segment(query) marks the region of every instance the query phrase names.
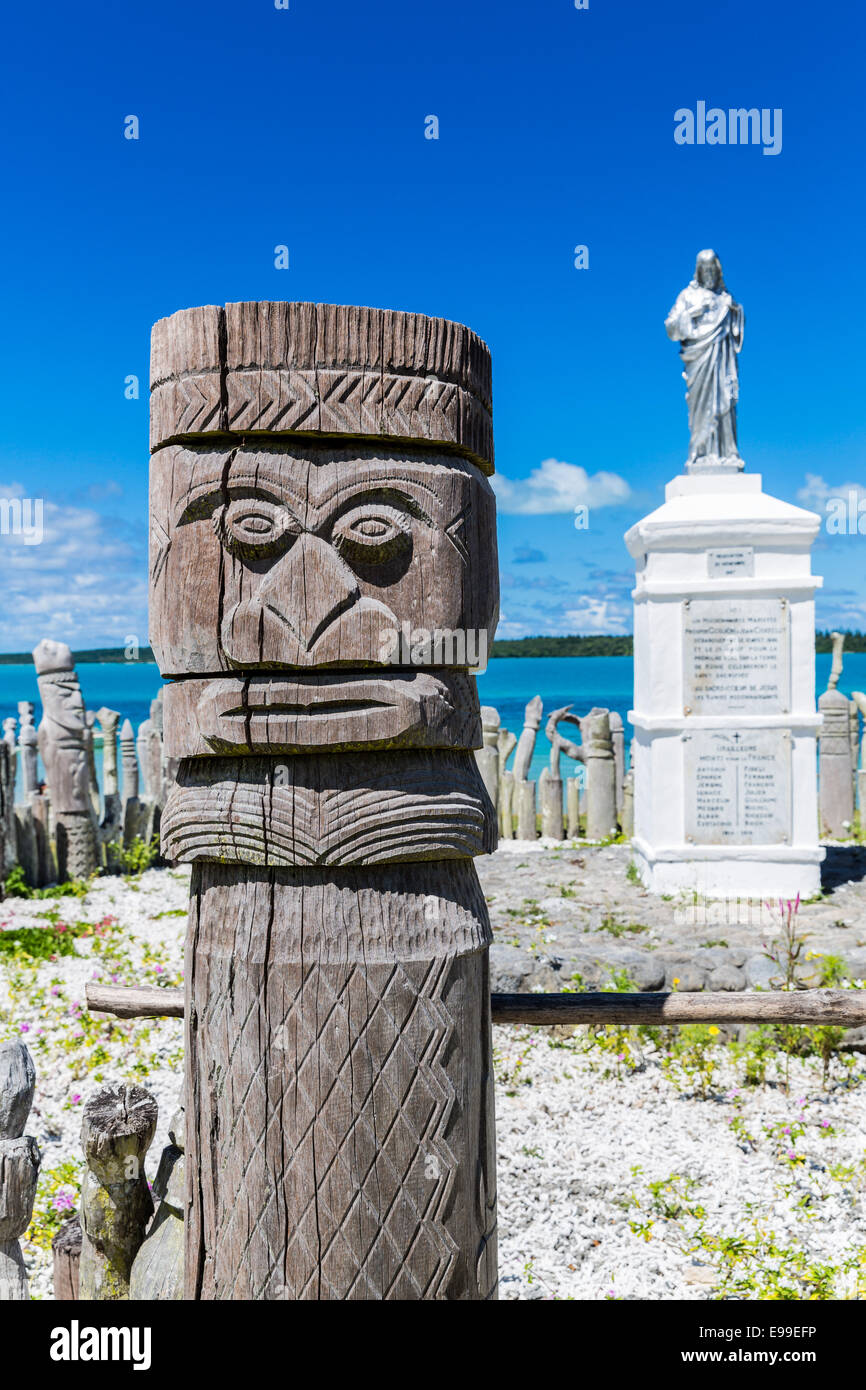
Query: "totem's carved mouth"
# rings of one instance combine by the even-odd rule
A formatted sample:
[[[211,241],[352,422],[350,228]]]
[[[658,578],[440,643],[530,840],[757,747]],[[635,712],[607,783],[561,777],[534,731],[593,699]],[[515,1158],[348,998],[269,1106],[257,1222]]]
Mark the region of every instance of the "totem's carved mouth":
[[[344,748],[383,747],[480,747],[480,718],[474,684],[464,672],[414,671],[379,672],[266,677],[257,675],[193,678],[171,683],[166,690],[166,746],[168,757],[191,757],[219,754],[274,754]]]
[[[396,708],[396,702],[365,700],[316,699],[315,703],[308,704],[304,703],[269,700],[256,704],[251,700],[247,706],[241,705],[221,712],[221,717],[226,718],[237,716],[250,717],[255,721],[269,716],[289,715],[306,719],[329,718],[339,714],[348,714]]]

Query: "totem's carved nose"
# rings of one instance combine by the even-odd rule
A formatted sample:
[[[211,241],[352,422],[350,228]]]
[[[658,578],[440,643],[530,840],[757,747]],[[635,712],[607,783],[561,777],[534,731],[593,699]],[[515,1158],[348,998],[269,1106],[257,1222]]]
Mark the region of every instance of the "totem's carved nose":
[[[354,574],[329,542],[308,533],[302,533],[284,557],[268,572],[257,593],[259,603],[286,624],[302,648],[308,653],[333,621],[359,599],[361,592]]]

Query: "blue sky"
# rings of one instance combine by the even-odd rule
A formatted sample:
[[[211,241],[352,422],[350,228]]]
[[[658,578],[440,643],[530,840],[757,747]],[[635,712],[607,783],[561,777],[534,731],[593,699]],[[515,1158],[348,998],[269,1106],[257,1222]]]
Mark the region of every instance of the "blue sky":
[[[434,7],[397,0],[291,0],[288,11],[261,0],[70,6],[51,0],[4,16],[3,165],[4,332],[0,341],[0,497],[44,498],[45,538],[39,547],[0,534],[0,650],[23,650],[47,634],[84,647],[146,638],[147,387],[150,323],[186,305],[245,299],[316,299],[412,309],[467,321],[493,348],[497,468],[511,486],[500,485],[501,635],[631,630],[631,569],[621,534],[655,504],[686,456],[687,427],[679,360],[662,324],[701,247],[714,246],[748,321],[741,365],[740,446],[747,463],[777,495],[824,509],[827,498],[859,486],[866,442],[863,329],[863,6],[830,0],[819,7],[743,0],[707,5],[594,0],[582,11],[570,0],[439,0]],[[673,112],[697,104],[783,109],[782,153],[766,157],[760,147],[676,145]],[[826,578],[817,621],[866,628],[865,537],[821,534],[814,566]],[[590,529],[574,530],[573,506],[589,501]],[[140,139],[124,140],[124,117],[138,115]],[[574,269],[574,246],[589,246],[589,269]],[[439,116],[439,140],[424,139],[425,116]],[[290,269],[274,269],[277,244],[289,246]],[[124,399],[129,374],[141,379],[140,399]]]

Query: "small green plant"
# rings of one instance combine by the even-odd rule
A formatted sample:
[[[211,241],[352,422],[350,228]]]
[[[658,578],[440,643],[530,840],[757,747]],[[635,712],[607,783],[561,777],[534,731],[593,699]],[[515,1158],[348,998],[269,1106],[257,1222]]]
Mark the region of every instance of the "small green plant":
[[[54,914],[44,914],[51,919],[43,926],[22,927],[0,930],[0,956],[5,955],[32,960],[46,960],[59,956],[76,955],[75,938],[93,934],[92,924],[85,922],[69,924],[60,921],[55,909]]]
[[[662,1071],[679,1092],[690,1088],[704,1099],[708,1095],[719,1065],[719,1054],[717,1046],[720,1030],[716,1025],[692,1024],[680,1026],[670,1041],[662,1059]]]
[[[640,884],[640,875],[636,864],[632,859],[629,864],[626,870],[626,877],[628,882],[632,884]]]
[[[608,932],[617,939],[627,933],[636,934],[647,932],[650,928],[641,924],[619,922],[611,913],[607,913],[597,929],[600,932]]]
[[[144,872],[153,866],[159,855],[159,836],[155,834],[148,842],[137,836],[132,841],[130,845],[125,847],[120,841],[111,841],[107,847],[109,862],[115,868],[126,878],[136,884]]]
[[[17,864],[8,873],[4,886],[4,896],[10,898],[47,899],[71,896],[82,899],[86,897],[91,885],[91,881],[79,880],[71,880],[41,888],[34,888],[27,884],[22,866]]]

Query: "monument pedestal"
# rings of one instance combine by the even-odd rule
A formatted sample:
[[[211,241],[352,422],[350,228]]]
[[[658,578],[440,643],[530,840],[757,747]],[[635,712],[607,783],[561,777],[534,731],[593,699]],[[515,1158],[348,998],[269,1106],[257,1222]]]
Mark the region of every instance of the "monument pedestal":
[[[822,851],[818,842],[816,735],[821,722],[815,706],[814,643],[814,593],[823,581],[812,574],[810,552],[821,522],[817,515],[764,494],[759,475],[720,471],[679,476],[667,485],[665,504],[631,528],[624,539],[636,563],[634,662],[634,839],[635,861],[645,886],[658,893],[694,891],[705,897],[811,897],[819,891]]]

